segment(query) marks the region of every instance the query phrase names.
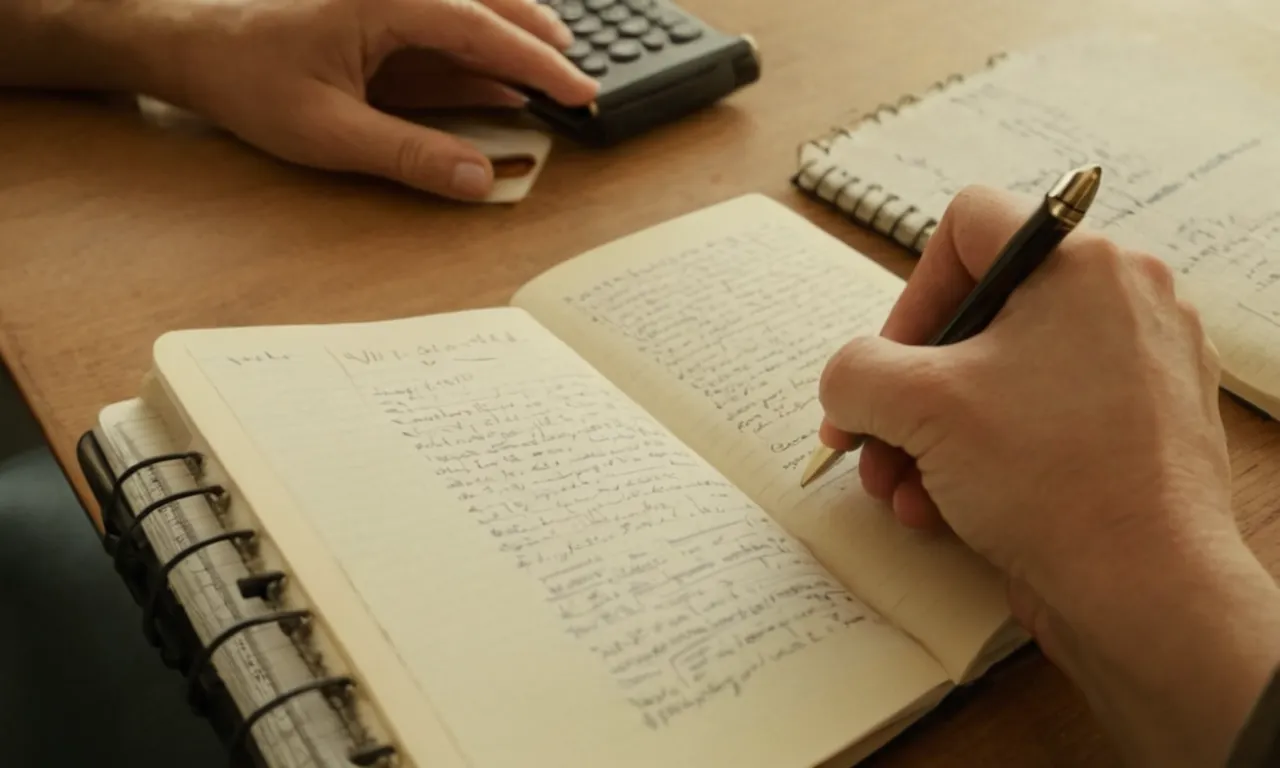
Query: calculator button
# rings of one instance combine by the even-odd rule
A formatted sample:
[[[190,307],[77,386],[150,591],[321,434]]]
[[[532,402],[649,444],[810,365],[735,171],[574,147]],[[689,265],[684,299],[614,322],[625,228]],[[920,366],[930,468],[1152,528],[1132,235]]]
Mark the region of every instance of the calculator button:
[[[592,34],[601,30],[603,25],[599,18],[595,16],[586,16],[570,24],[571,31],[580,36],[584,36]]]
[[[625,0],[627,6],[635,13],[642,13],[649,10],[655,6],[655,0]]]
[[[663,17],[665,11],[661,8],[657,6],[649,7],[645,12],[645,16],[652,22],[659,23]]]
[[[667,39],[666,35],[660,30],[653,29],[641,37],[641,41],[648,50],[656,51],[660,50],[665,46]]]
[[[633,39],[622,39],[609,46],[608,51],[610,58],[617,62],[627,62],[635,60],[641,55],[642,49],[639,43]]]
[[[565,52],[566,57],[574,61],[580,61],[586,57],[592,52],[592,48],[586,41],[580,40],[575,40]]]
[[[617,30],[612,28],[604,28],[590,36],[590,40],[591,44],[599,48],[605,47],[617,41],[619,37]]]
[[[670,29],[685,22],[685,17],[677,12],[669,10],[660,10],[657,19],[650,18],[664,27]]]
[[[616,0],[586,0],[586,8],[593,12],[599,12],[614,4]]]
[[[629,11],[624,5],[618,4],[609,7],[600,13],[600,18],[604,21],[610,23],[618,23],[626,20],[631,16]]]
[[[597,52],[593,52],[582,60],[579,65],[582,70],[588,75],[597,76],[605,74],[608,69],[608,63],[606,58],[601,54]]]
[[[586,12],[581,3],[574,0],[570,0],[569,2],[565,2],[556,8],[557,13],[562,21],[567,23],[576,21],[582,18]]]
[[[670,37],[674,43],[685,43],[695,40],[701,36],[702,30],[698,27],[687,23],[683,23],[672,27],[669,31]]]
[[[644,34],[650,30],[650,24],[645,18],[638,16],[628,19],[618,26],[618,30],[624,35],[628,37],[638,37]]]

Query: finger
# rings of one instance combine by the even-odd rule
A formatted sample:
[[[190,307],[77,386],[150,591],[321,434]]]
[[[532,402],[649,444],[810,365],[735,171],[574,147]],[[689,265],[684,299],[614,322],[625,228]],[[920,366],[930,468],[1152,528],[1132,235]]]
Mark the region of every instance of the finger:
[[[389,108],[406,109],[457,108],[496,106],[518,108],[524,105],[527,99],[509,88],[489,78],[470,71],[438,53],[413,49],[406,49],[395,53],[384,61],[368,85],[367,98],[370,103]]]
[[[1068,674],[1077,674],[1074,635],[1066,624],[1062,621],[1034,588],[1017,576],[1009,576],[1007,582],[1007,598],[1013,616],[1020,626],[1033,637],[1046,657]]]
[[[819,400],[824,409],[825,419],[832,428],[846,433],[867,435],[904,449],[916,456],[922,455],[936,439],[937,415],[948,412],[948,388],[943,385],[947,362],[947,350],[902,345],[878,336],[856,338],[844,346],[826,364],[819,383]]]
[[[840,430],[824,418],[819,429],[819,440],[828,447],[840,451],[849,451],[855,449],[855,437]]]
[[[328,89],[317,97],[314,118],[328,129],[324,136],[311,142],[312,164],[330,169],[366,173],[397,181],[422,190],[461,200],[481,199],[489,193],[492,185],[492,167],[486,157],[474,146],[450,134],[421,126],[384,113],[335,89]]]
[[[926,246],[902,293],[889,314],[881,331],[882,337],[906,344],[922,344],[928,341],[947,321],[997,256],[1004,244],[1022,224],[1029,209],[1028,203],[1009,193],[986,187],[968,187],[960,191],[951,202]],[[872,462],[871,471],[892,475],[901,474],[913,461],[904,451]]]
[[[871,437],[861,449],[859,460],[859,474],[864,488],[872,497],[882,501],[891,501],[894,492],[915,462],[903,451]]]
[[[503,17],[560,50],[568,48],[573,42],[574,38],[572,33],[552,8],[537,3],[530,0],[481,0],[485,5]]]
[[[908,344],[924,344],[942,327],[994,260],[1004,245],[1022,224],[1031,209],[1029,202],[1006,192],[984,187],[968,187],[953,198],[928,242],[900,297],[891,311],[882,330],[884,337]]]
[[[445,51],[500,80],[527,85],[566,105],[582,105],[594,98],[598,89],[597,83],[579,70],[562,54],[524,29],[503,18],[481,3],[458,0],[428,2],[424,0],[394,0],[397,9],[390,20],[392,34],[409,45]]]
[[[426,87],[422,84],[404,84],[380,90],[376,98],[371,95],[370,102],[394,109],[432,109],[498,107],[517,109],[527,104],[527,99],[506,86],[487,78],[471,75],[457,75]]]
[[[920,530],[942,530],[947,528],[939,510],[923,486],[919,472],[912,465],[903,481],[893,490],[892,505],[896,517],[905,526]]]

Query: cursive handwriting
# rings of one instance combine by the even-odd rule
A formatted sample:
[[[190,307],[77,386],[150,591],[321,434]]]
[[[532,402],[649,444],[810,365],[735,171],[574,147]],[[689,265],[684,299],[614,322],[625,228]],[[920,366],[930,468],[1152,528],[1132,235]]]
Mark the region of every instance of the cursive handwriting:
[[[471,349],[417,347],[409,355],[330,352],[367,399],[407,442],[457,503],[455,509],[483,531],[495,552],[537,584],[546,604],[566,634],[594,654],[647,727],[659,728],[719,697],[741,695],[761,669],[864,620],[866,610],[737,489],[709,469],[661,427],[592,372],[557,364],[513,336],[496,352],[502,366],[474,362]]]
[[[721,419],[762,444],[787,471],[800,467],[807,458],[821,415],[817,399],[820,373],[839,346],[855,335],[876,332],[895,296],[843,272],[833,274],[830,261],[813,257],[785,225],[763,224],[678,252],[594,285],[564,300],[589,318],[607,326],[714,406]]]

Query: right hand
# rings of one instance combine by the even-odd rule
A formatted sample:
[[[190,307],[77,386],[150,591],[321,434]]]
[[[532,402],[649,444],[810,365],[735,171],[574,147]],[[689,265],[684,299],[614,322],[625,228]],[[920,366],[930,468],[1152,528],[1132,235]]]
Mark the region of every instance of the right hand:
[[[1153,256],[1129,252],[1095,234],[1077,230],[1013,296],[989,328],[967,341],[941,348],[919,346],[945,322],[1029,212],[1029,206],[995,191],[971,188],[958,196],[945,214],[879,337],[854,339],[831,359],[822,378],[820,397],[826,413],[821,439],[836,448],[847,445],[850,433],[871,435],[859,462],[864,488],[889,504],[904,523],[924,528],[942,522],[1008,576],[1013,610],[1049,655],[1077,682],[1142,765],[1222,764],[1232,738],[1280,655],[1280,592],[1244,544],[1231,513],[1231,473],[1218,403],[1219,362],[1194,309],[1177,298],[1171,269]]]
[[[253,145],[286,160],[324,169],[372,174],[456,199],[483,198],[493,186],[493,166],[477,148],[454,136],[394,117],[370,104],[400,108],[521,105],[524,99],[503,83],[520,83],[568,105],[586,105],[599,87],[560,52],[573,40],[570,32],[551,10],[528,0],[219,0],[189,3],[184,0],[144,0],[136,4],[143,17],[123,30],[147,65],[138,90],[206,117]]]

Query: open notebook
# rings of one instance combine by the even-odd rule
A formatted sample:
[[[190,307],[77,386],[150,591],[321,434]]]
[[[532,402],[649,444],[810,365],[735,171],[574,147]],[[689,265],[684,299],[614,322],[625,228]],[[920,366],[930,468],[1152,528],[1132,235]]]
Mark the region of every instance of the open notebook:
[[[1179,291],[1198,307],[1224,364],[1224,387],[1273,416],[1280,416],[1280,198],[1273,192],[1280,183],[1280,100],[1275,94],[1274,54],[1259,57],[1273,68],[1268,72],[1232,59],[1219,47],[1169,43],[1157,35],[1103,33],[1067,37],[1030,49],[996,56],[987,69],[951,79],[801,146],[794,184],[860,223],[919,253],[954,195],[967,184],[978,183],[1037,196],[1070,167],[1097,162],[1105,169],[1101,190],[1083,226],[1102,232],[1126,246],[1152,253],[1168,261],[1179,276]]]
[[[902,286],[900,279],[770,199],[752,194],[683,216],[566,261],[524,286],[507,307],[361,324],[188,330],[161,335],[139,399],[104,409],[97,432],[124,467],[149,453],[193,449],[206,457],[200,482],[226,488],[226,509],[214,514],[199,497],[142,523],[158,544],[190,522],[189,538],[242,529],[257,532],[248,547],[227,543],[187,578],[175,567],[171,589],[197,613],[215,583],[234,583],[243,569],[287,573],[286,585],[271,608],[312,611],[307,643],[313,676],[350,677],[331,716],[313,709],[325,698],[313,690],[256,723],[253,732],[278,765],[325,750],[336,765],[354,740],[394,746],[403,766],[715,765],[777,768],[852,764],[1027,640],[1008,612],[999,575],[950,536],[909,531],[861,493],[854,460],[804,490],[798,483],[821,417],[816,384],[826,360],[847,338],[877,332]],[[272,626],[216,655],[246,713],[295,685],[284,633]],[[201,636],[211,636],[231,618],[210,612]],[[237,612],[263,610],[234,598]]]

